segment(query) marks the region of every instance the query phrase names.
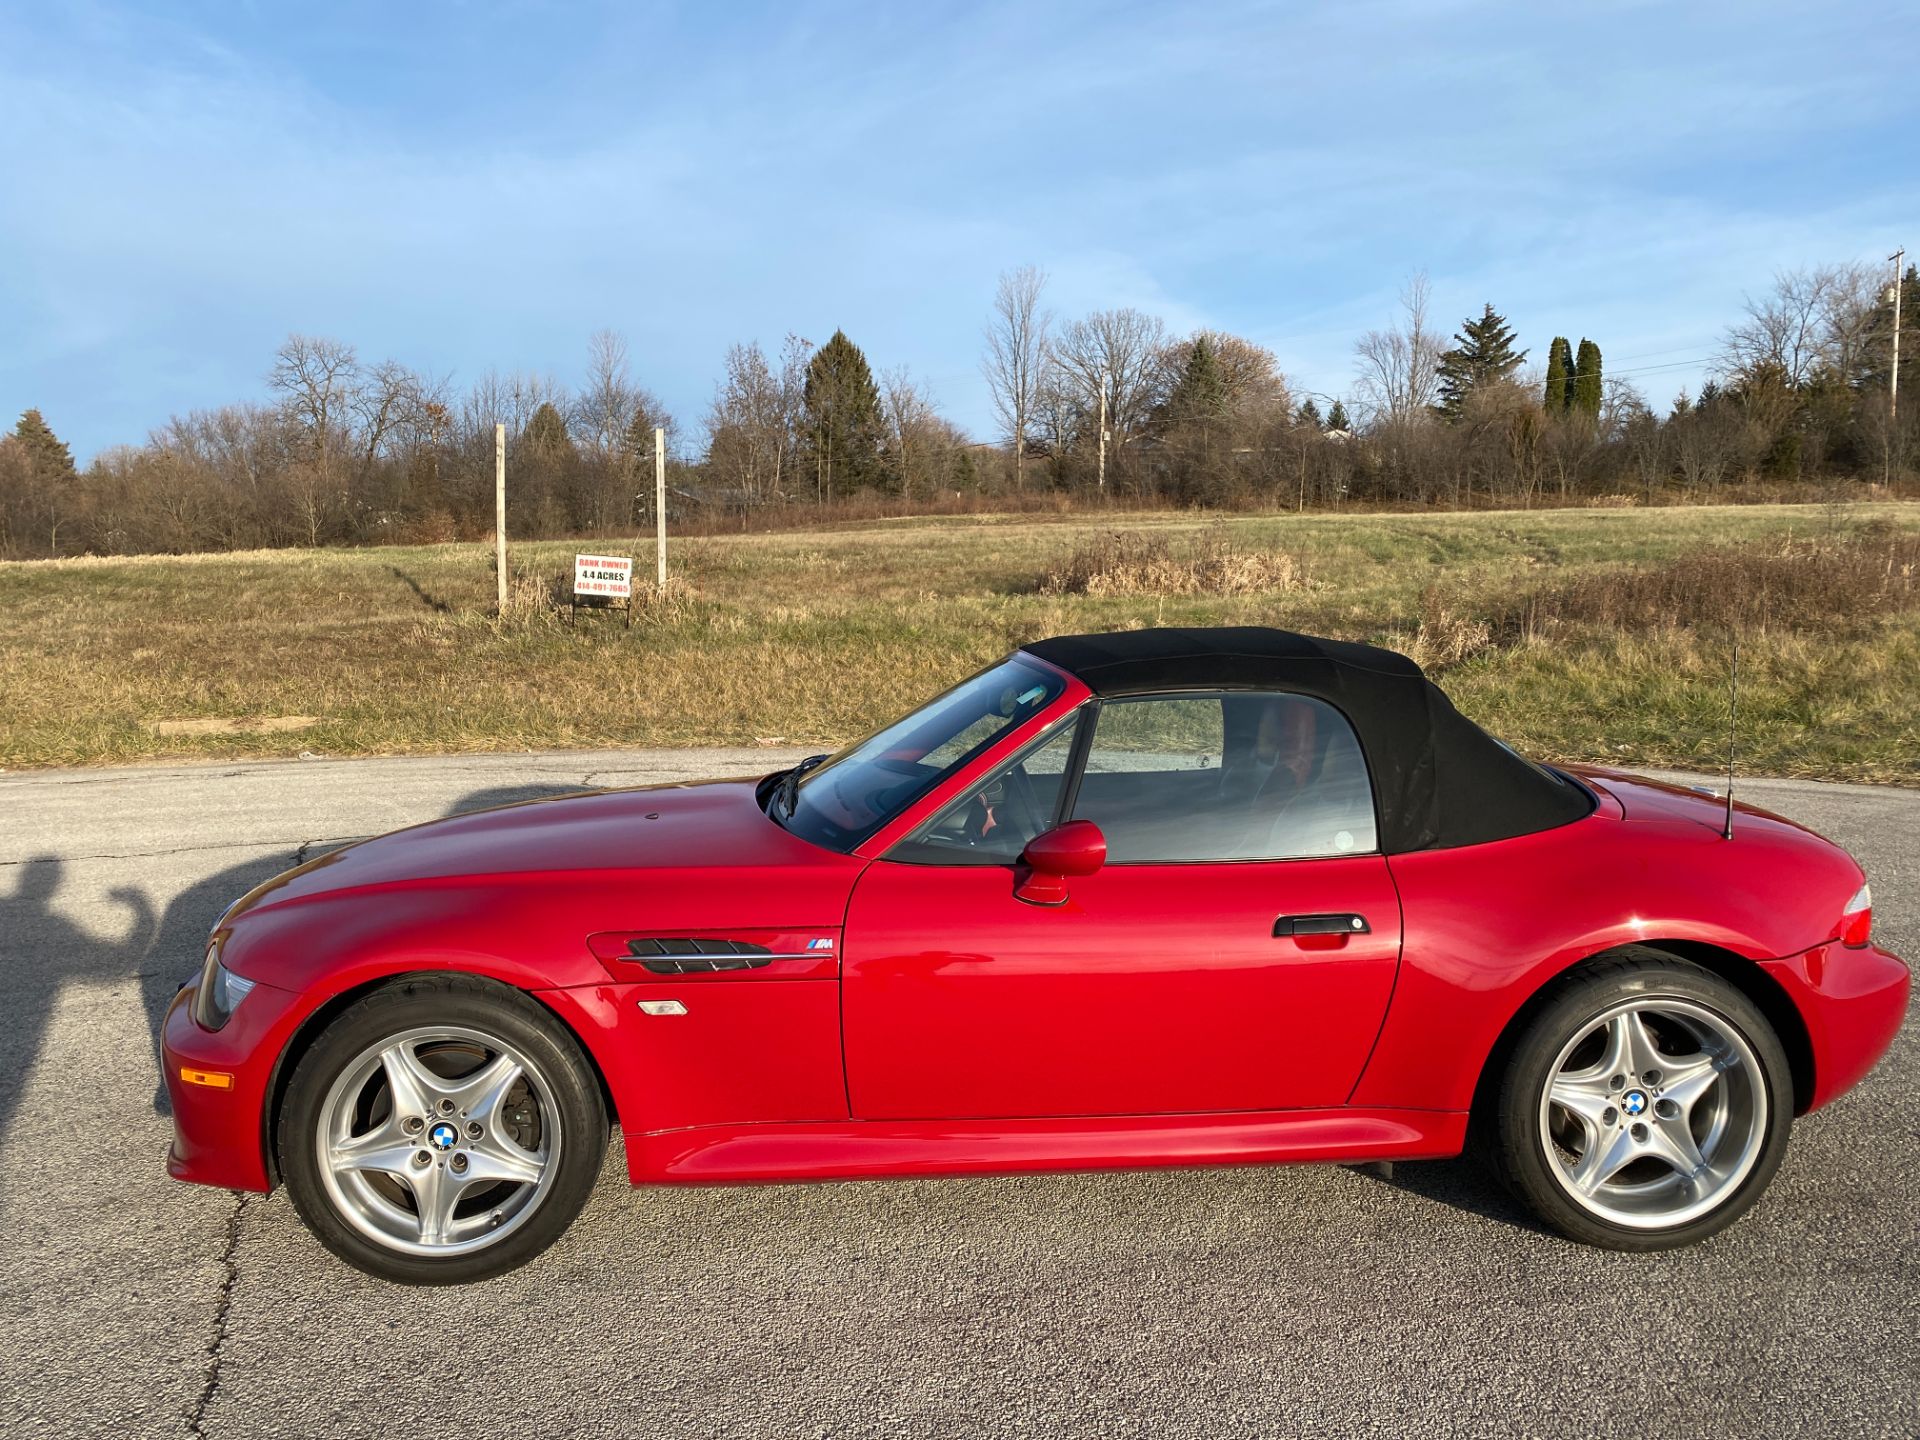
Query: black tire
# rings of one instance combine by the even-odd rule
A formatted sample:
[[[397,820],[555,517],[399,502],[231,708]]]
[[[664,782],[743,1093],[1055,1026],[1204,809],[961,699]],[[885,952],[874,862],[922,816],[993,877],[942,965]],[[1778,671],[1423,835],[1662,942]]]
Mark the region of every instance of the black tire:
[[[1491,1114],[1479,1117],[1480,1149],[1498,1178],[1550,1228],[1574,1241],[1619,1251],[1646,1252],[1675,1248],[1702,1240],[1728,1227],[1756,1203],[1783,1159],[1795,1104],[1789,1064],[1779,1039],[1757,1007],[1733,985],[1708,970],[1659,951],[1635,946],[1586,963],[1555,982],[1513,1047],[1491,1097]],[[1742,1180],[1730,1176],[1708,1212],[1669,1225],[1644,1215],[1637,1224],[1623,1224],[1595,1213],[1572,1195],[1567,1166],[1551,1151],[1542,1116],[1550,1072],[1564,1050],[1611,1011],[1629,1002],[1657,1007],[1662,1001],[1697,1008],[1744,1042],[1758,1072],[1748,1086],[1749,1106],[1764,1097],[1764,1114],[1749,1110],[1747,1145],[1758,1147]],[[1624,1108],[1609,1112],[1621,1129],[1626,1127]]]
[[[514,989],[479,977],[450,973],[423,973],[399,978],[357,999],[332,1021],[302,1056],[288,1083],[275,1140],[281,1173],[300,1217],[330,1252],[368,1274],[400,1283],[430,1285],[467,1283],[503,1273],[528,1262],[555,1241],[579,1214],[601,1167],[608,1139],[608,1122],[595,1075],[574,1036],[551,1013]],[[499,1039],[537,1067],[557,1114],[559,1142],[547,1161],[553,1172],[526,1211],[497,1241],[483,1236],[476,1248],[445,1256],[410,1254],[368,1236],[345,1215],[327,1185],[316,1146],[327,1098],[342,1074],[372,1047],[414,1029],[449,1026]]]

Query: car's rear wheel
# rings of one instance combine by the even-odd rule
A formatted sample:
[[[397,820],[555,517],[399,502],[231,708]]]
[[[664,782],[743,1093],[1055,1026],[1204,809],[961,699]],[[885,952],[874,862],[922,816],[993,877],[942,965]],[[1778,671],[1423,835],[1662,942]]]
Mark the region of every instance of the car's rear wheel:
[[[1784,1156],[1794,1098],[1784,1049],[1762,1014],[1737,988],[1709,971],[1656,951],[1638,949],[1584,965],[1556,985],[1513,1050],[1500,1086],[1489,1140],[1495,1169],[1547,1224],[1573,1240],[1622,1250],[1650,1251],[1691,1243],[1724,1229],[1755,1203]]]
[[[584,1203],[604,1154],[608,1129],[594,1078],[571,1035],[551,1015],[510,988],[468,976],[409,976],[365,995],[336,1017],[303,1056],[288,1085],[277,1140],[281,1170],[295,1205],[313,1232],[335,1254],[368,1273],[407,1283],[460,1283],[498,1274],[533,1258],[567,1228]]]

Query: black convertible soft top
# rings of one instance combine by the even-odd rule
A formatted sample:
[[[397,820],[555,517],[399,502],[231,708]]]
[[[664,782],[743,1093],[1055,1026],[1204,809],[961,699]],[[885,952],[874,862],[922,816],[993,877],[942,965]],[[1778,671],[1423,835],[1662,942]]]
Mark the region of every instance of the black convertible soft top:
[[[1060,637],[1027,644],[1023,651],[1073,674],[1098,696],[1204,689],[1279,689],[1318,698],[1340,710],[1352,723],[1369,765],[1376,795],[1381,850],[1389,854],[1476,844],[1552,829],[1590,814],[1593,803],[1584,788],[1530,764],[1461,715],[1412,660],[1394,651],[1263,627],[1158,628]]]

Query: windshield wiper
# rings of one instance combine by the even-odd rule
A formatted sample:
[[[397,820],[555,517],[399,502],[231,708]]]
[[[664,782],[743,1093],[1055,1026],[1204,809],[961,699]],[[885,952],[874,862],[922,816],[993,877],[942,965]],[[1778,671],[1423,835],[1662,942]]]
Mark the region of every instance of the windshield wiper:
[[[830,757],[823,753],[804,759],[782,778],[775,795],[775,803],[784,803],[784,817],[791,818],[797,803],[797,791],[800,777]],[[773,809],[773,805],[769,804],[769,814]]]

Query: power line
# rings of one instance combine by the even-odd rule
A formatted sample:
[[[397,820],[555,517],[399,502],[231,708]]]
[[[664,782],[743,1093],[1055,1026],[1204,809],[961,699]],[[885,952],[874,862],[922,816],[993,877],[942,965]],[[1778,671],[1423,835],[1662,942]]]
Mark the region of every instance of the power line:
[[[1620,368],[1607,367],[1603,373],[1614,376],[1633,374],[1643,374],[1689,368],[1696,365],[1712,363],[1714,356],[1701,356],[1683,360],[1647,366]]]
[[[1664,350],[1649,352],[1642,352],[1616,357],[1620,360],[1650,359],[1661,356],[1676,354],[1684,350],[1690,350],[1699,348],[1699,341],[1688,345],[1674,347]]]

